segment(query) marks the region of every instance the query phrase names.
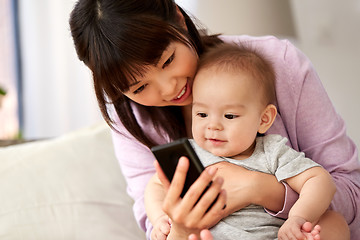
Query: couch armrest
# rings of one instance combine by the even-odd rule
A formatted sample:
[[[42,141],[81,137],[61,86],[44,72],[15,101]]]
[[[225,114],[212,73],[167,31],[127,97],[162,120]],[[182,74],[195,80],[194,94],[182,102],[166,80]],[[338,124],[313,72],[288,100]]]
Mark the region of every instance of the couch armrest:
[[[126,184],[114,154],[109,127],[103,122],[96,125],[66,134],[61,137],[0,148],[0,239],[24,239],[28,240],[51,239],[78,239],[125,240],[145,239],[145,235],[138,227],[133,217],[132,208],[133,201],[126,193]]]

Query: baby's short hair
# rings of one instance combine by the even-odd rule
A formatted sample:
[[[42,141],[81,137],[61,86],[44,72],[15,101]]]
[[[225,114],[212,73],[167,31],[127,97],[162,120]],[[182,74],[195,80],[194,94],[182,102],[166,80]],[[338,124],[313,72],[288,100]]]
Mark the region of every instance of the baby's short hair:
[[[275,104],[276,100],[275,85],[275,78],[276,80],[275,72],[270,61],[257,50],[249,45],[242,45],[223,43],[211,48],[205,53],[201,57],[198,67],[198,71],[207,68],[212,68],[216,70],[235,73],[244,71],[250,74],[254,79],[258,81],[259,86],[263,88],[263,93],[266,104]]]

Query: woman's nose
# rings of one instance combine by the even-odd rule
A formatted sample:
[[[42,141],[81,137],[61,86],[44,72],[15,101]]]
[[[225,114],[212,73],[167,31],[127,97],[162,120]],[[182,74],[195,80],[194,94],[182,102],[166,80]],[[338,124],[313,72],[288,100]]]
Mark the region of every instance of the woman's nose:
[[[176,97],[173,95],[176,94],[176,86],[177,82],[175,78],[164,78],[159,81],[160,94],[164,97],[166,98],[170,97],[172,98]]]

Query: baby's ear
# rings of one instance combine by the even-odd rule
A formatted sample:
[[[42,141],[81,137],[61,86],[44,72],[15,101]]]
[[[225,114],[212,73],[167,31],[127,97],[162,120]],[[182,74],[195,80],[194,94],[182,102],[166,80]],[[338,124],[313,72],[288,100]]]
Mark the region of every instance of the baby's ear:
[[[277,110],[274,104],[269,104],[265,109],[262,114],[261,117],[261,122],[259,127],[258,132],[262,134],[264,133],[270,128],[276,118]]]

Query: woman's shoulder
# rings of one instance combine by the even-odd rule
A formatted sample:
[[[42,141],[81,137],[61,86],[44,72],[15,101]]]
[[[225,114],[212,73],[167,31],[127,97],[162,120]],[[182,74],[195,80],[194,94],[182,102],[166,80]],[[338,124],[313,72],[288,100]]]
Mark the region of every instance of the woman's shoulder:
[[[234,43],[242,45],[247,44],[251,44],[250,46],[262,47],[266,49],[274,51],[273,47],[279,48],[285,50],[289,46],[287,45],[292,45],[290,41],[286,39],[281,39],[271,35],[261,36],[239,35],[219,35],[220,39],[227,43]]]
[[[292,42],[287,39],[281,39],[271,35],[263,36],[236,35],[221,35],[220,37],[224,42],[231,43],[248,46],[254,48],[274,63],[275,65],[281,63],[291,64],[295,62],[300,62],[304,61],[307,62],[308,60],[305,56]]]
[[[278,103],[284,101],[284,104],[288,104],[290,101],[295,103],[301,94],[304,81],[311,76],[314,81],[310,81],[310,83],[315,85],[318,80],[314,78],[315,74],[308,74],[315,71],[310,60],[295,46],[287,39],[280,39],[273,36],[268,36],[256,37],[244,35],[239,36],[221,36],[222,40],[225,42],[248,46],[255,49],[257,51],[271,63],[274,69],[276,76],[276,90]],[[291,108],[296,109],[296,106],[291,106]]]

